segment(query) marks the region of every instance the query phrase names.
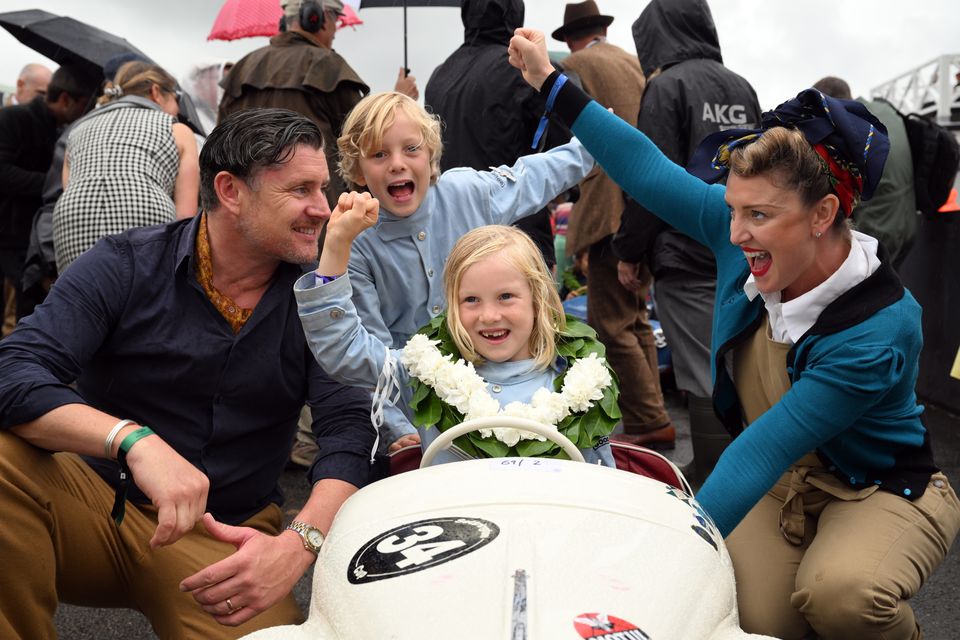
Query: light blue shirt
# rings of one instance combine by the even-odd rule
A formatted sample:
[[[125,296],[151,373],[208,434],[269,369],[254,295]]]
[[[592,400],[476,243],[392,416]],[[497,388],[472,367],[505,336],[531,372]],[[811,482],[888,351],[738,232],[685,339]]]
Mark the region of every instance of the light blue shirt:
[[[415,333],[446,307],[442,278],[446,258],[459,238],[474,228],[491,224],[511,224],[540,210],[556,196],[581,182],[594,166],[594,160],[575,137],[571,142],[546,152],[522,157],[511,167],[504,166],[483,172],[467,168],[452,169],[442,174],[437,183],[429,189],[419,208],[409,217],[399,218],[382,208],[376,225],[360,234],[353,244],[349,267],[353,288],[353,302],[366,330],[389,347],[400,348]],[[386,429],[382,439],[392,441],[404,434],[413,432],[413,426],[395,411],[389,411],[385,421]]]
[[[310,349],[322,367],[333,379],[349,385],[372,388],[376,386],[388,354],[396,364],[394,377],[399,387],[401,397],[396,407],[408,420],[413,417],[409,405],[411,395],[410,376],[400,362],[401,349],[389,349],[361,323],[352,300],[351,274],[322,285],[317,284],[315,274],[309,273],[301,277],[294,286],[301,319]],[[529,402],[536,391],[544,387],[552,389],[553,380],[566,368],[565,359],[558,358],[555,366],[544,370],[533,369],[531,360],[502,363],[487,362],[476,369],[487,383],[487,390],[504,406],[513,401]],[[596,449],[581,449],[587,463],[601,462],[604,466],[615,467],[609,444],[604,438]],[[465,459],[463,453],[453,447],[435,458],[437,464]],[[418,429],[424,451],[440,432],[434,427],[427,429]]]

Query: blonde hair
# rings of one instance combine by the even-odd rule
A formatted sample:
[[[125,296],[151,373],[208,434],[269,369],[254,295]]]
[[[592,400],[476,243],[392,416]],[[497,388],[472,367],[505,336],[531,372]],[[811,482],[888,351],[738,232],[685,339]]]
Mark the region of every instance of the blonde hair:
[[[829,173],[824,162],[799,130],[783,127],[774,127],[765,131],[754,141],[733,150],[730,155],[729,165],[731,172],[741,177],[765,176],[772,180],[778,187],[795,191],[806,205],[812,205],[828,194],[834,193]],[[848,228],[847,218],[839,209],[834,220],[834,226]]]
[[[150,98],[153,85],[157,85],[161,90],[174,95],[177,89],[177,83],[174,77],[157,65],[141,61],[131,61],[124,64],[118,69],[113,81],[108,81],[104,87],[104,94],[97,103],[104,104],[124,96],[132,95],[146,98]]]
[[[469,267],[486,258],[498,254],[520,272],[530,288],[533,306],[534,322],[529,342],[530,351],[538,369],[544,369],[552,364],[556,357],[556,333],[566,328],[564,311],[553,280],[544,262],[541,252],[524,232],[514,227],[498,225],[478,227],[462,236],[454,246],[447,260],[443,280],[446,293],[447,309],[447,326],[453,340],[465,360],[478,364],[483,362],[459,317],[459,292],[463,275]]]
[[[415,101],[406,95],[396,92],[384,92],[370,95],[362,99],[350,112],[343,123],[342,134],[337,141],[340,156],[339,173],[344,179],[353,184],[359,184],[358,179],[363,176],[359,166],[360,158],[378,150],[388,128],[394,123],[398,108],[420,129],[422,138],[421,143],[429,152],[431,171],[431,185],[435,184],[440,174],[440,158],[442,150],[441,129],[439,119],[429,113]]]

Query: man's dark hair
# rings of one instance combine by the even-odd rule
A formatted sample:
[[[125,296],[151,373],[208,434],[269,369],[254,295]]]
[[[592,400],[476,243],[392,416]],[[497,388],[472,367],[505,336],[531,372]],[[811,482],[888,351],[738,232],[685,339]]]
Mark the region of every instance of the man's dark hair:
[[[47,90],[46,101],[52,103],[56,102],[64,92],[78,101],[86,100],[97,93],[101,84],[99,76],[87,67],[73,63],[68,63],[59,67],[53,74]]]
[[[317,151],[323,147],[323,141],[321,131],[314,122],[300,114],[286,109],[270,108],[259,108],[239,111],[232,114],[216,126],[204,143],[199,157],[200,171],[200,196],[202,208],[207,211],[216,210],[220,204],[214,185],[215,176],[222,171],[228,172],[249,184],[262,169],[282,164],[289,161],[296,147],[303,144]]]
[[[840,78],[831,76],[827,76],[816,82],[813,86],[813,88],[828,96],[839,99],[853,100],[850,88],[847,82]]]

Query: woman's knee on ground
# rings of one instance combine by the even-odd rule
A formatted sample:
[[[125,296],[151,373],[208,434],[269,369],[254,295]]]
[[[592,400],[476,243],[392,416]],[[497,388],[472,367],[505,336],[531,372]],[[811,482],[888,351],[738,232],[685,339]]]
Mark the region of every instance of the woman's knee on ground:
[[[807,576],[800,573],[797,580],[797,589],[791,597],[791,605],[801,612],[819,636],[825,639],[840,638],[894,638],[898,636],[887,634],[890,630],[905,625],[911,629],[915,628],[912,611],[907,603],[903,602],[900,593],[884,587],[869,575],[864,574],[857,566],[845,566],[839,562],[834,566],[823,568]]]

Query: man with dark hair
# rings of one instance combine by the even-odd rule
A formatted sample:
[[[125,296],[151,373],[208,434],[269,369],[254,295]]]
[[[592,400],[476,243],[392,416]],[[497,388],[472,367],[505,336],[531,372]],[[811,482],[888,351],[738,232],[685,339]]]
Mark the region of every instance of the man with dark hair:
[[[100,240],[62,275],[43,304],[0,344],[0,506],[5,518],[0,533],[0,565],[13,578],[0,585],[0,637],[54,637],[53,616],[57,602],[136,608],[147,616],[159,637],[231,638],[270,625],[296,623],[302,616],[289,591],[315,559],[322,538],[343,501],[368,480],[374,438],[367,393],[332,382],[307,349],[291,288],[301,266],[314,260],[318,233],[330,214],[324,191],[329,178],[319,129],[310,120],[286,110],[266,109],[236,113],[211,132],[200,155],[203,213],[193,219],[132,230]],[[306,401],[312,408],[319,455],[309,472],[312,494],[287,530],[283,530],[278,480],[286,464],[300,409]]]
[[[890,148],[880,181],[871,199],[858,204],[852,213],[857,230],[876,238],[887,252],[892,265],[897,269],[903,263],[913,242],[917,227],[917,213],[912,155],[905,125],[900,115],[890,103],[882,99],[869,100],[858,98],[881,122],[886,127],[890,143]],[[847,82],[837,77],[827,76],[818,81],[812,87],[831,97],[852,100],[852,93]]]
[[[92,104],[91,98],[100,85],[99,78],[82,67],[64,64],[53,74],[45,96],[37,95],[30,102],[0,109],[0,273],[15,295],[15,318],[23,317],[25,309],[33,306],[23,297],[20,277],[29,241],[29,235],[34,214],[41,205],[41,194],[46,173],[53,159],[53,150],[61,128],[79,118]]]
[[[629,291],[618,282],[617,259],[609,245],[619,225],[624,208],[624,195],[619,187],[598,165],[580,185],[581,194],[570,215],[567,233],[566,253],[573,256],[582,251],[588,252],[587,284],[588,288],[587,303],[588,319],[606,348],[607,359],[619,378],[622,391],[619,402],[623,417],[624,433],[612,437],[649,447],[673,448],[675,439],[675,429],[665,408],[660,385],[655,337],[648,319],[645,302],[649,279],[641,286]],[[595,1],[566,4],[563,25],[552,33],[552,37],[567,44],[572,53],[562,61],[563,68],[578,75],[583,88],[590,96],[628,122],[635,124],[645,86],[641,62],[637,57],[606,41],[606,32],[614,17],[601,15]]]
[[[327,193],[329,207],[334,207],[340,194],[346,190],[346,185],[336,169],[338,157],[336,141],[340,134],[343,120],[353,107],[369,92],[369,88],[343,58],[332,49],[337,29],[337,21],[343,10],[342,0],[279,0],[284,15],[282,32],[271,39],[269,45],[253,51],[235,63],[221,83],[224,93],[219,106],[219,120],[242,109],[270,107],[290,109],[309,118],[317,124],[324,136],[327,164],[330,169],[330,183]],[[310,466],[316,453],[310,436],[309,421],[304,417],[290,459],[302,466]],[[415,78],[401,69],[394,89],[416,99],[419,95]]]

